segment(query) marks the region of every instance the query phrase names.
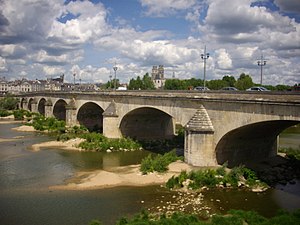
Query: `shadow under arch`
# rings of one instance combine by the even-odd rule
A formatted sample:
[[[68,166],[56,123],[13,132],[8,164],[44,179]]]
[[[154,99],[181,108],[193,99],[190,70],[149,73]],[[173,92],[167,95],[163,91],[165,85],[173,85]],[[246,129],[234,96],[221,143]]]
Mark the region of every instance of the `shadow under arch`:
[[[32,104],[34,103],[34,99],[32,98],[30,98],[28,102],[28,110],[31,111],[32,111]]]
[[[26,98],[22,98],[20,103],[20,107],[21,109],[25,109],[26,107],[27,99]]]
[[[138,108],[131,111],[124,116],[121,121],[120,126],[120,130],[123,136],[133,138],[139,140],[153,140],[170,139],[175,136],[175,130],[172,116],[158,109],[153,108],[149,107],[141,107],[143,108]]]
[[[43,115],[45,116],[45,107],[46,99],[45,98],[41,98],[38,104],[38,112]]]
[[[291,126],[295,125],[299,123],[299,121],[292,121],[276,120],[274,121],[268,121],[255,123],[240,127],[231,131],[224,135],[218,143],[216,147],[216,156],[218,164],[223,164],[227,162],[229,167],[233,167],[251,161],[261,161],[269,157],[277,155],[277,137],[282,131]]]
[[[61,100],[58,100],[55,104],[53,108],[53,114],[55,118],[59,120],[63,120],[66,121],[66,110],[67,102],[65,100],[59,99]]]
[[[77,115],[77,119],[80,125],[82,125],[86,127],[90,132],[93,131],[103,133],[103,115],[102,115],[104,111],[98,104],[92,102],[88,102],[84,104],[83,104],[78,111]]]

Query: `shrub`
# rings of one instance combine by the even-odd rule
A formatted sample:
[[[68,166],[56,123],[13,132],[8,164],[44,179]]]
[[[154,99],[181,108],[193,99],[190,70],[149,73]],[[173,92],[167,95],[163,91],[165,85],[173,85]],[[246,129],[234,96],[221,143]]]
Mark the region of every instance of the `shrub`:
[[[78,136],[87,140],[84,140],[86,141],[80,143],[79,146],[80,147],[87,150],[101,151],[105,151],[109,149],[113,151],[118,151],[122,149],[132,150],[136,150],[140,148],[141,146],[139,143],[129,138],[111,139],[106,138],[106,137],[101,134],[93,132],[91,133],[83,133]]]
[[[6,117],[12,115],[12,113],[10,111],[6,110],[0,110],[0,117]]]
[[[147,173],[156,171],[159,172],[164,172],[168,170],[168,165],[173,162],[182,158],[177,156],[175,151],[171,151],[171,152],[166,153],[163,155],[157,155],[155,156],[151,154],[142,160],[140,170],[143,174],[147,174]]]
[[[221,183],[227,186],[238,187],[239,182],[243,182],[247,184],[251,187],[257,185],[267,187],[265,183],[258,181],[255,173],[251,170],[242,166],[237,167],[233,168],[230,172],[226,172],[226,171],[223,165],[222,167],[215,170],[211,169],[192,171],[187,174],[185,170],[178,176],[174,176],[170,178],[166,184],[167,188],[181,188],[184,181],[188,179],[190,180],[188,187],[194,190],[200,188],[204,186],[211,187],[217,187]]]
[[[0,109],[7,110],[14,110],[18,108],[18,104],[19,100],[16,98],[9,96],[1,99],[0,100]]]

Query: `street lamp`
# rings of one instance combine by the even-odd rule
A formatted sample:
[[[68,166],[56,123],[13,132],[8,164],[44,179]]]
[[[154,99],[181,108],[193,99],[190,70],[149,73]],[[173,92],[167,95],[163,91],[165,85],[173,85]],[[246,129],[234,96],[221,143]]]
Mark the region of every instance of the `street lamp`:
[[[75,81],[76,73],[73,74],[74,80],[74,87],[75,85]]]
[[[75,81],[76,73],[73,74],[74,80],[74,85],[73,89],[75,92]]]
[[[258,66],[262,67],[261,68],[261,74],[260,85],[262,85],[262,81],[263,71],[263,66],[267,65],[266,64],[266,60],[263,60],[263,55],[261,55],[261,58],[258,62],[257,60]]]
[[[209,53],[206,53],[206,44],[204,48],[204,52],[205,53],[201,54],[201,58],[203,59],[204,67],[204,86],[203,91],[205,91],[206,76],[206,61],[209,57]]]
[[[115,65],[113,68],[115,74],[114,79],[114,90],[116,90],[116,72],[118,68],[116,65],[116,62]]]
[[[110,70],[109,80],[110,78],[110,83],[109,87],[111,90],[112,84],[112,77],[111,72]]]

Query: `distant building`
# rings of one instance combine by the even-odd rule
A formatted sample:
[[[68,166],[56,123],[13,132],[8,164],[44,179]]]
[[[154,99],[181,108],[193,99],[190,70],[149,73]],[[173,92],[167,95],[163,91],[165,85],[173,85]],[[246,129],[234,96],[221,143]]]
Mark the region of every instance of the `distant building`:
[[[96,85],[96,84],[89,83],[81,84],[68,83],[64,83],[64,74],[60,76],[55,78],[48,78],[45,80],[28,80],[24,78],[20,80],[11,81],[7,81],[4,77],[0,77],[0,94],[6,94],[8,93],[15,94],[27,92],[50,91],[93,91],[98,89]]]
[[[157,66],[153,66],[151,76],[152,80],[154,84],[155,88],[159,89],[163,88],[163,87],[165,83],[164,72],[164,67],[163,65],[159,65],[157,68]]]

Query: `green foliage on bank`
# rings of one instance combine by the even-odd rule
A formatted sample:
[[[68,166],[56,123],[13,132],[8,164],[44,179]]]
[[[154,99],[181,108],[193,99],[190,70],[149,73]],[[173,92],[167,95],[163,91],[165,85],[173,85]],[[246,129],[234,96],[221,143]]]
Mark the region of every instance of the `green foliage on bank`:
[[[156,171],[159,172],[164,172],[168,170],[168,166],[169,164],[178,160],[182,160],[182,157],[179,157],[177,156],[175,151],[171,151],[162,155],[155,155],[151,154],[144,158],[141,163],[140,170],[143,174],[147,174],[147,173]]]
[[[33,113],[30,112],[22,109],[17,109],[15,110],[0,110],[0,117],[6,117],[12,115],[14,115],[14,119],[17,120],[24,120],[26,118],[31,118],[33,114]]]
[[[79,147],[86,150],[101,151],[130,151],[137,150],[141,148],[141,145],[137,142],[129,138],[125,138],[111,139],[108,138],[99,133],[91,132],[93,133],[85,133],[80,135],[79,137],[85,139],[85,141],[81,142],[79,145]]]
[[[293,212],[280,211],[274,217],[268,218],[262,216],[255,211],[233,210],[228,211],[228,215],[213,215],[211,219],[207,220],[202,220],[196,215],[186,214],[179,212],[174,213],[168,217],[164,214],[159,216],[150,214],[146,211],[142,211],[141,213],[135,215],[131,218],[124,217],[117,221],[115,225],[246,225],[244,224],[251,225],[296,225],[300,224],[300,211],[299,209]],[[94,220],[89,223],[89,225],[103,225],[99,220]]]
[[[225,165],[215,170],[213,169],[208,169],[202,170],[192,171],[188,173],[186,171],[182,171],[179,176],[173,176],[168,180],[166,184],[167,188],[171,189],[176,188],[181,188],[185,186],[190,189],[196,190],[205,187],[257,187],[255,186],[262,187],[266,187],[267,185],[257,179],[255,172],[243,166],[236,167],[232,169],[228,172],[225,169]]]
[[[37,113],[33,115],[32,120],[29,124],[28,122],[27,125],[33,126],[35,130],[42,131],[46,131],[54,133],[65,133],[66,131],[66,126],[65,121],[59,120],[53,117],[45,117],[42,115]]]
[[[285,153],[288,158],[293,159],[300,160],[300,149],[288,148],[283,148],[279,149],[279,152],[284,153]]]
[[[12,115],[12,112],[7,110],[0,110],[0,117],[6,117]]]
[[[0,101],[0,110],[16,110],[18,108],[18,104],[19,100],[17,98],[10,96],[6,96],[8,97],[1,98]]]

